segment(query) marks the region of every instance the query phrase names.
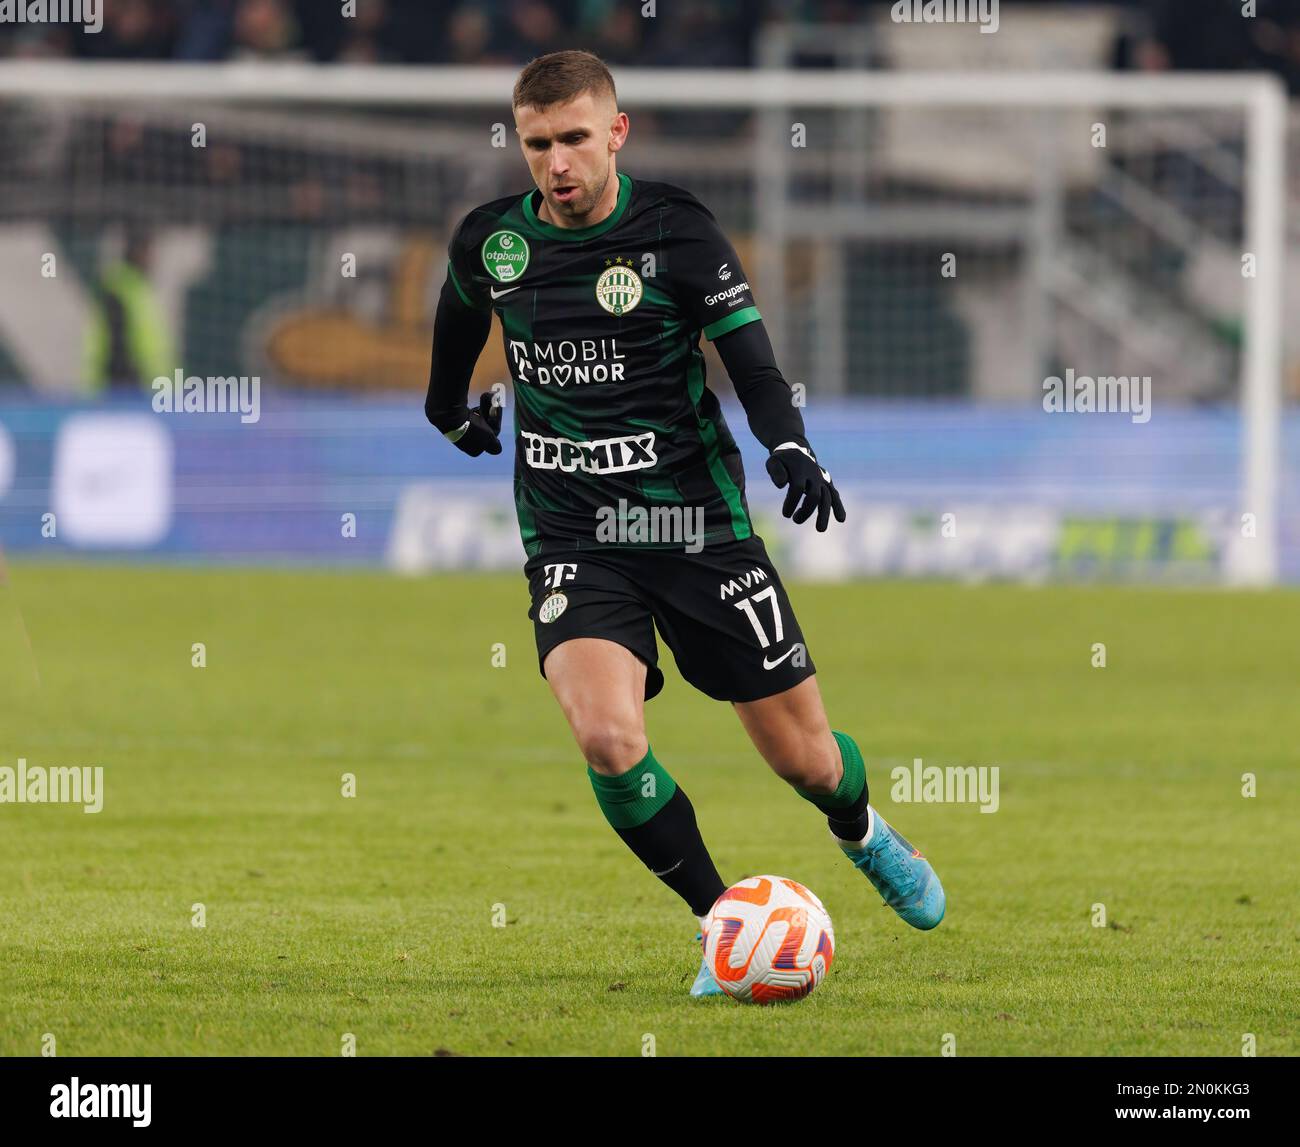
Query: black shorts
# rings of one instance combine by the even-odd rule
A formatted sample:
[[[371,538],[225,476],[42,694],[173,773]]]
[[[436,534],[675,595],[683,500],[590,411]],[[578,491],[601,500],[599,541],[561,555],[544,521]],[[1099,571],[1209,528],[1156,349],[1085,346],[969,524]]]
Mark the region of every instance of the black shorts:
[[[660,692],[665,681],[658,665],[655,626],[671,650],[681,675],[698,690],[717,700],[752,701],[787,690],[816,672],[785,590],[760,537],[705,546],[697,553],[666,549],[601,547],[538,555],[525,564],[532,600],[528,615],[534,623],[541,672],[546,655],[564,641],[579,637],[605,638],[627,647],[647,665],[646,700]]]

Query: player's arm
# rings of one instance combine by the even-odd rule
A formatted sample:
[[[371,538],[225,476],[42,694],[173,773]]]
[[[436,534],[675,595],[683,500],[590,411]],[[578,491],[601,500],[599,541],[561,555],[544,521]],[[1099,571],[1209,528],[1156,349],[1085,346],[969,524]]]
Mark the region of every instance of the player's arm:
[[[826,531],[832,514],[842,523],[847,514],[828,473],[818,463],[805,434],[801,413],[793,403],[791,389],[781,374],[746,275],[735,250],[710,212],[691,196],[681,196],[674,205],[673,226],[681,257],[675,252],[670,280],[680,305],[719,352],[745,411],[751,430],[770,453],[766,467],[777,488],[787,488],[782,514],[800,524],[816,513],[816,529]]]
[[[782,514],[800,524],[816,513],[816,530],[825,532],[832,513],[839,522],[846,520],[845,506],[827,471],[819,465],[806,437],[803,420],[790,387],[779,370],[769,338],[760,319],[734,328],[713,341],[743,406],[752,433],[770,452],[766,467],[777,488],[787,488]]]
[[[485,300],[480,300],[469,277],[463,268],[458,276],[456,265],[461,248],[462,223],[450,243],[448,271],[440,296],[435,316],[429,385],[424,408],[429,422],[460,450],[473,457],[482,453],[499,454],[502,448],[499,439],[502,411],[493,405],[491,394],[483,394],[476,410],[468,406],[468,390],[474,367],[490,333],[491,311]]]

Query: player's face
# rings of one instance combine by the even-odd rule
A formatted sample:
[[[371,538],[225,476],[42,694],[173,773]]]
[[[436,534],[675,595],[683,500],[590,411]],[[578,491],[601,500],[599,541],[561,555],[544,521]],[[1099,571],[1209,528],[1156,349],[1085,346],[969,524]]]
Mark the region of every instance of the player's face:
[[[628,128],[628,117],[617,110],[611,98],[599,99],[586,92],[571,101],[542,108],[522,107],[514,108],[518,134],[525,157],[552,219],[560,226],[583,226],[606,196],[612,173],[611,156],[622,147]]]

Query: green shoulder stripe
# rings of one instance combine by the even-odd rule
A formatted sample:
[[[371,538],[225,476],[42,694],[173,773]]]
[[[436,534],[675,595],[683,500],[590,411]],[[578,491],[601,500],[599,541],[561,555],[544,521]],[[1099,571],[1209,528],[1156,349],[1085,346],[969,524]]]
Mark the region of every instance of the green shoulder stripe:
[[[702,333],[707,340],[712,341],[721,335],[751,322],[761,320],[762,317],[756,306],[749,306],[722,318],[704,328]]]

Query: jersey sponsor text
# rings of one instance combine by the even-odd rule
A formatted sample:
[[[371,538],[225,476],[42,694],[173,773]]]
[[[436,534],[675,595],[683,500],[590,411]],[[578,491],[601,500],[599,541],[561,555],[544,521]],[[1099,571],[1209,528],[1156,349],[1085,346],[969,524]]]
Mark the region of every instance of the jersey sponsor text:
[[[586,441],[574,441],[566,438],[550,437],[522,430],[521,435],[525,444],[525,459],[528,465],[536,469],[558,469],[566,472],[581,471],[593,474],[608,474],[653,467],[658,461],[654,448],[655,432]]]

